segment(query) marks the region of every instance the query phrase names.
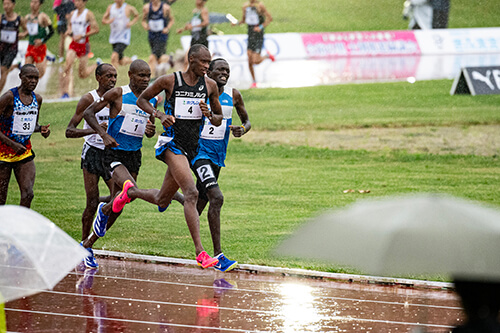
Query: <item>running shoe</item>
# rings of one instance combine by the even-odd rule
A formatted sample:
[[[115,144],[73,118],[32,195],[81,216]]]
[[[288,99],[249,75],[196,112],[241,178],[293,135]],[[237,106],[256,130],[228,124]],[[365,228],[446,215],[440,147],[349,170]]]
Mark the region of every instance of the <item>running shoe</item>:
[[[202,251],[196,258],[196,260],[199,266],[200,266],[203,268],[207,268],[212,267],[218,263],[218,259],[210,257],[207,253],[206,251]]]
[[[96,61],[96,63],[98,66],[102,64],[103,62],[104,61],[100,58],[97,58]]]
[[[68,93],[64,93],[61,97],[61,99],[68,99],[69,98],[69,94]]]
[[[276,60],[274,55],[270,53],[270,52],[266,50],[268,56],[271,61],[274,62]]]
[[[125,205],[126,204],[130,202],[131,200],[128,196],[127,192],[129,188],[133,187],[134,185],[131,180],[126,180],[123,184],[123,188],[119,195],[115,198],[113,202],[112,207],[113,212],[117,213],[121,211]]]
[[[167,206],[163,208],[163,207],[158,206],[158,211],[162,213],[163,212],[167,210],[169,206],[168,204]]]
[[[106,229],[109,216],[104,214],[102,210],[102,208],[106,203],[102,202],[100,203],[99,203],[97,211],[96,216],[93,222],[92,227],[94,234],[99,237],[103,237],[105,234],[107,230]]]
[[[88,254],[84,259],[84,265],[88,268],[93,269],[97,269],[99,266],[93,252],[92,248],[86,248]],[[80,244],[83,248],[83,242],[82,242]]]
[[[250,87],[250,89],[257,88],[257,83],[255,82],[253,82]]]
[[[225,272],[229,271],[233,269],[238,265],[237,261],[231,260],[226,257],[223,253],[220,253],[219,255],[214,258],[218,259],[218,263],[214,266],[214,268],[220,271]]]

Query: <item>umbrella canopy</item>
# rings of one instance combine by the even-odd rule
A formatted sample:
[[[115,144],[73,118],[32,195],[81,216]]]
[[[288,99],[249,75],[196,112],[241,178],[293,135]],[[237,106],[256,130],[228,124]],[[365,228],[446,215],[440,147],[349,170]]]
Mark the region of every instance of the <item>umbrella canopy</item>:
[[[447,274],[451,277],[469,280],[500,281],[500,211],[468,201],[447,196],[426,194],[359,202],[345,209],[323,215],[318,217],[295,232],[293,236],[278,247],[277,253],[282,255],[320,259],[361,269],[370,274],[384,275],[429,274]]]
[[[72,269],[85,257],[86,251],[72,238],[45,217],[30,209],[19,206],[0,206],[0,293],[5,302],[36,293],[44,289],[52,289]]]

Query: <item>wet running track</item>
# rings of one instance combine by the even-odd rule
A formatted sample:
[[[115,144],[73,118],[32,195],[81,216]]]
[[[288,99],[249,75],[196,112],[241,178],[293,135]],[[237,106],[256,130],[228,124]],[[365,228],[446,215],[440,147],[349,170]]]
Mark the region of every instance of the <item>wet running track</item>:
[[[8,332],[194,332],[417,332],[449,332],[453,326],[461,323],[463,315],[456,295],[450,291],[359,283],[337,282],[329,280],[285,276],[273,274],[258,274],[241,271],[223,273],[210,269],[205,270],[195,267],[106,259],[99,259],[100,270],[73,271],[51,291],[45,291],[30,297],[5,304]]]

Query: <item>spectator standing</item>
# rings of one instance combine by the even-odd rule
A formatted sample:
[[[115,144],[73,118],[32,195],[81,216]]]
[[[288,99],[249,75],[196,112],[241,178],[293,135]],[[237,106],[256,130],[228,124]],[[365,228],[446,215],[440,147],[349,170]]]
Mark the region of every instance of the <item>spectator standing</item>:
[[[407,0],[405,3],[406,12],[404,12],[404,17],[409,17],[409,24],[408,28],[412,30],[417,30],[421,29],[423,30],[432,29],[433,13],[433,9],[431,5],[429,0]]]

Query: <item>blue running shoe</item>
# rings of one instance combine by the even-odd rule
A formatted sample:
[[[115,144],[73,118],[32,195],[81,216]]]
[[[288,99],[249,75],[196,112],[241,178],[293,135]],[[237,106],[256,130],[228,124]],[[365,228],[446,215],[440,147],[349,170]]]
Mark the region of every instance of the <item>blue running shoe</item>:
[[[78,292],[78,293],[83,294],[85,290],[92,289],[94,279],[94,275],[98,272],[98,269],[92,269],[86,268],[82,277],[77,281],[76,288]]]
[[[218,254],[220,255],[214,257],[220,261],[213,267],[220,271],[225,272],[229,271],[233,269],[238,265],[237,261],[231,260],[226,257],[223,253]]]
[[[109,216],[104,214],[102,211],[102,207],[106,204],[102,201],[98,206],[98,208],[95,219],[94,219],[92,227],[94,234],[99,237],[103,237],[104,236],[106,232],[106,228]]]
[[[158,211],[162,213],[163,212],[167,210],[169,206],[168,204],[167,206],[163,208],[159,206],[158,207]]]
[[[87,252],[88,250],[88,255],[85,257],[83,262],[84,262],[85,267],[93,269],[97,269],[99,266],[95,257],[94,256],[92,248],[86,248]],[[82,242],[80,244],[83,248],[83,242]]]

